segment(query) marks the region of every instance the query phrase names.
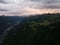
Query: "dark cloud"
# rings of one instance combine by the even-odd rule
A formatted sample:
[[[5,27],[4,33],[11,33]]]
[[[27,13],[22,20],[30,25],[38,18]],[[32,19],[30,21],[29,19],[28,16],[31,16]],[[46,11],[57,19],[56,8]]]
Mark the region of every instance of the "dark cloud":
[[[2,0],[0,0],[0,3],[4,3],[4,1]]]
[[[42,0],[31,0],[29,1],[39,2]]]
[[[9,11],[5,9],[4,9],[0,9],[0,11]]]
[[[50,6],[44,6],[44,8],[49,9],[60,9],[60,6],[48,5]]]
[[[48,0],[43,2],[44,4],[44,8],[48,8],[47,9],[49,8],[54,9],[60,9],[60,1],[56,0]]]
[[[4,0],[0,0],[0,4],[1,3],[7,4],[6,3]]]
[[[47,0],[42,2],[44,2],[44,4],[51,4],[59,2],[56,0]]]
[[[38,2],[39,3],[40,2],[40,4],[36,5],[35,9],[37,7],[38,8],[42,7],[42,8],[46,8],[46,9],[60,9],[60,1],[59,0],[29,0],[34,2]],[[41,3],[43,3],[41,4]],[[44,4],[42,5],[42,4]]]

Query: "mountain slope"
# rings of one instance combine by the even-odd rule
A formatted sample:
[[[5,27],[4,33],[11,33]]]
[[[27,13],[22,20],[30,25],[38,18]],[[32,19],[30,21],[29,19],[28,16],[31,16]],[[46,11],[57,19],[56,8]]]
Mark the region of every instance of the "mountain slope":
[[[2,45],[60,45],[60,15],[54,14],[55,15],[49,14],[51,15],[46,15],[38,16],[40,15],[36,16],[34,16],[26,17],[28,18],[17,25],[15,26],[11,29],[9,29],[11,30],[7,32],[7,36],[6,36],[4,41],[3,41]],[[43,18],[42,19],[42,17],[43,17]]]
[[[21,17],[13,16],[0,16],[0,35],[1,35],[3,31],[12,26],[19,22],[21,22],[26,18],[24,17],[23,17],[19,16]]]

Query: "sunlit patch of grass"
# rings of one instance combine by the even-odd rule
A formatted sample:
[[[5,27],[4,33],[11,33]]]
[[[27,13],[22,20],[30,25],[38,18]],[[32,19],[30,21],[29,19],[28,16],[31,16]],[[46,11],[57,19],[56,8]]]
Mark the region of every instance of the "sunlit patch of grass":
[[[44,21],[38,24],[43,25],[47,26],[49,24],[48,20],[44,20]]]

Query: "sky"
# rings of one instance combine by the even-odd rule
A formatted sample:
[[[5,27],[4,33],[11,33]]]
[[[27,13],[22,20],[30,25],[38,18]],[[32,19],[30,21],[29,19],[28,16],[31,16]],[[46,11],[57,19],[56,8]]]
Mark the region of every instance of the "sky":
[[[60,14],[60,0],[0,0],[0,15],[13,16],[19,16],[26,15],[37,14],[50,13],[55,13],[59,12]]]

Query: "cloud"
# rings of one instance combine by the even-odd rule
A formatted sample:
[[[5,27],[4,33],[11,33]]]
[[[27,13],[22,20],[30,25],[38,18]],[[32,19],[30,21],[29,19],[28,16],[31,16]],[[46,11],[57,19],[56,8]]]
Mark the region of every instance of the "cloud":
[[[7,3],[3,1],[5,0],[0,0],[0,3],[5,3],[3,4]]]
[[[60,9],[60,1],[58,0],[48,0],[44,2],[44,8],[48,8],[55,9]]]
[[[39,4],[38,3],[38,8],[41,8],[42,6],[42,9],[46,9],[44,8],[49,9],[60,9],[60,1],[58,0],[29,0],[32,2],[33,1],[34,2],[38,2]],[[37,8],[37,5],[36,6]]]
[[[4,12],[2,11],[9,11],[5,9],[0,9],[0,11]]]
[[[59,0],[0,0],[0,14],[5,14],[18,15],[26,15],[30,14],[28,15],[33,14],[37,14],[48,13],[48,12],[52,13],[56,12],[54,13],[59,12],[60,12],[60,4],[59,6],[60,2]]]

